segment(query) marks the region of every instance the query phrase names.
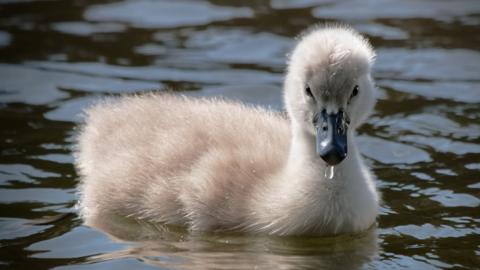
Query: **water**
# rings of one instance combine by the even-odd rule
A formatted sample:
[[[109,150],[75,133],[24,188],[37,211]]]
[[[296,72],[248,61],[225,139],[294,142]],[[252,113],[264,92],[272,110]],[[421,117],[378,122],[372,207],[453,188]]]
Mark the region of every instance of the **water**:
[[[480,7],[476,1],[396,1],[388,0],[354,1],[275,0],[269,1],[196,1],[188,4],[184,1],[24,1],[4,0],[0,5],[0,269],[253,269],[476,269],[480,268],[480,49]],[[200,234],[192,235],[180,229],[167,230],[147,224],[132,224],[122,220],[107,220],[98,230],[84,226],[75,214],[77,176],[72,163],[71,148],[81,110],[102,96],[165,88],[195,96],[221,96],[282,110],[281,87],[286,54],[293,46],[292,37],[311,24],[326,21],[347,21],[370,38],[378,53],[374,76],[379,88],[379,101],[372,117],[358,132],[362,152],[377,178],[376,182],[383,195],[383,203],[377,226],[360,235],[322,238]]]
[[[327,166],[325,172],[325,177],[328,179],[333,179],[335,172],[335,166]]]

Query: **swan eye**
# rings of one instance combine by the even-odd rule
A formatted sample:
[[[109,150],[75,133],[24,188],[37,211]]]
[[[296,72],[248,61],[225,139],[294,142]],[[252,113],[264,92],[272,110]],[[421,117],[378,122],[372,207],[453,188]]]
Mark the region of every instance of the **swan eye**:
[[[359,89],[358,85],[355,85],[355,86],[350,97],[350,99],[358,95],[359,91]]]
[[[306,86],[305,91],[307,96],[308,96],[313,99],[315,99],[312,92],[311,93],[311,88],[308,86]]]

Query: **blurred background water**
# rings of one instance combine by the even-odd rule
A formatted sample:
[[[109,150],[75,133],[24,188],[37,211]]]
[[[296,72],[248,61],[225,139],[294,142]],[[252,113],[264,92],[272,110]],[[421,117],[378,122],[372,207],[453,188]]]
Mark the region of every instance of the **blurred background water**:
[[[351,269],[480,269],[480,3],[475,0],[402,1],[386,0],[271,0],[241,1],[235,0],[181,1],[126,0],[62,1],[0,0],[0,269]],[[377,184],[384,198],[377,227],[360,235],[322,238],[310,237],[256,237],[237,235],[191,235],[181,230],[162,231],[150,224],[129,224],[120,221],[102,231],[84,226],[75,213],[77,177],[72,162],[71,148],[81,109],[103,96],[169,88],[180,93],[198,96],[222,96],[282,111],[281,88],[287,53],[294,46],[294,37],[311,24],[325,22],[347,22],[369,37],[378,54],[374,75],[379,89],[379,101],[373,116],[360,130],[362,151],[378,179]],[[50,220],[41,217],[67,213],[62,219]]]

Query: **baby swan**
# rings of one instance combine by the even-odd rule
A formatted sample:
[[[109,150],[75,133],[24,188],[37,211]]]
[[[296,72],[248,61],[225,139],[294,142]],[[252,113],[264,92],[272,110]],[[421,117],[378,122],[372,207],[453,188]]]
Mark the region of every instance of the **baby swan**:
[[[76,162],[81,178],[79,208],[87,224],[94,224],[95,220],[118,216],[129,217],[157,223],[185,226],[194,231],[233,231],[281,235],[326,235],[359,232],[374,224],[378,210],[379,196],[369,172],[359,154],[355,140],[355,130],[366,118],[374,105],[373,86],[370,70],[375,55],[367,40],[350,28],[343,26],[321,26],[306,32],[300,39],[291,55],[284,85],[284,96],[289,118],[286,119],[275,113],[233,102],[215,99],[198,99],[168,94],[149,94],[106,101],[86,110],[86,120],[78,139]],[[324,172],[334,165],[333,178]]]

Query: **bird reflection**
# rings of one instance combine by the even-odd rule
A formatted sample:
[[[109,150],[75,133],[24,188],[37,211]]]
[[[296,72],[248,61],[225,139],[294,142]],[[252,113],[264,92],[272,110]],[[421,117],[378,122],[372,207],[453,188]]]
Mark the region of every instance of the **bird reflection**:
[[[284,237],[260,235],[231,234],[193,233],[181,228],[149,223],[137,220],[115,216],[113,217],[91,217],[86,220],[86,224],[107,234],[115,241],[129,243],[126,249],[99,255],[89,258],[93,261],[105,261],[126,258],[134,258],[151,265],[173,269],[322,269],[360,269],[371,261],[378,253],[377,233],[375,226],[360,234],[325,237]]]

